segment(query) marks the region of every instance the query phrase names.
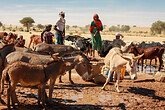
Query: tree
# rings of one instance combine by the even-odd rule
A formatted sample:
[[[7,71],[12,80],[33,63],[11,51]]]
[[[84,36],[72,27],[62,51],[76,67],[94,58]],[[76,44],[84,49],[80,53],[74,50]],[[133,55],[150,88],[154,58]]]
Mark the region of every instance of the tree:
[[[165,30],[165,22],[159,21],[157,21],[153,23],[151,28],[150,29],[153,34],[154,32],[158,34],[161,34],[163,30],[164,32]]]
[[[104,30],[107,26],[108,25],[103,25]]]
[[[90,24],[86,25],[85,26],[85,31],[89,31]]]
[[[71,26],[74,28],[75,28],[79,27],[76,25]]]
[[[66,30],[69,30],[70,26],[68,25],[66,25]]]
[[[32,25],[32,23],[36,23],[35,22],[31,17],[24,17],[21,21],[20,19],[20,23],[24,25],[22,26],[26,26],[27,28],[27,32],[29,32],[29,30]]]
[[[37,26],[36,27],[40,29],[43,29],[45,26],[41,24],[37,24]]]
[[[109,29],[109,31],[120,32],[118,31],[126,32],[130,30],[130,26],[128,25],[123,25],[121,26],[119,25],[115,26],[111,26]]]
[[[113,32],[119,31],[119,30],[118,26],[111,26],[109,29],[109,31],[115,31]]]
[[[128,25],[122,25],[120,29],[120,31],[125,32],[129,31],[130,30],[130,26]]]
[[[0,20],[0,27],[3,26],[2,22]]]

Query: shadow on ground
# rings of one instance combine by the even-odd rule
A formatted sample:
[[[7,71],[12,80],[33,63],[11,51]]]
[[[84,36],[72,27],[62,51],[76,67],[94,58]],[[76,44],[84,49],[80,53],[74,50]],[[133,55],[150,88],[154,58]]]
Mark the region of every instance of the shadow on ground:
[[[143,88],[130,87],[130,89],[127,89],[128,91],[135,94],[139,94],[145,96],[152,97],[153,99],[164,100],[165,100],[165,98],[164,97],[160,97],[155,95],[155,90]]]

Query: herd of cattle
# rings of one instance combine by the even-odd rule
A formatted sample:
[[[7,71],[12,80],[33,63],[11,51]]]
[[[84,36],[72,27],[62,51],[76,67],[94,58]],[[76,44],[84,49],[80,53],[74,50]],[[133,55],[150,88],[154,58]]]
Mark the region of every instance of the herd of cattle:
[[[91,54],[92,48],[91,39],[78,36],[65,36],[65,45],[60,45],[48,44],[40,42],[40,35],[32,35],[31,38],[29,47],[31,47],[31,43],[34,43],[34,48],[26,48],[15,47],[13,43],[8,45],[3,44],[3,36],[6,36],[6,33],[0,34],[0,37],[2,40],[0,44],[0,68],[1,90],[1,94],[3,94],[4,88],[4,81],[8,82],[9,86],[7,90],[7,105],[10,109],[10,98],[15,109],[15,103],[20,104],[16,96],[15,90],[18,83],[19,83],[23,86],[27,87],[38,86],[38,103],[39,105],[41,100],[44,107],[46,103],[52,103],[52,95],[55,81],[59,75],[60,77],[60,82],[62,82],[61,77],[64,74],[68,71],[69,73],[69,79],[72,84],[74,83],[71,78],[71,70],[75,69],[77,73],[81,76],[83,80],[87,80],[94,74],[93,72],[95,68],[93,68],[88,53]],[[132,80],[137,78],[136,69],[136,64],[137,60],[142,59],[142,63],[144,59],[155,59],[159,58],[160,65],[158,70],[160,70],[163,63],[162,58],[164,54],[165,44],[157,42],[147,43],[143,42],[138,44],[138,43],[129,42],[125,47],[121,48],[113,48],[113,42],[108,40],[102,40],[102,52],[101,57],[103,57],[105,65],[103,66],[102,71],[109,70],[110,72],[106,81],[102,89],[105,89],[106,84],[109,82],[109,78],[113,71],[117,73],[116,89],[119,93],[119,78],[122,67],[126,67],[127,72],[130,74]],[[45,90],[45,86],[48,80],[50,80],[49,87],[49,95],[48,97]],[[127,54],[132,53],[134,54]]]

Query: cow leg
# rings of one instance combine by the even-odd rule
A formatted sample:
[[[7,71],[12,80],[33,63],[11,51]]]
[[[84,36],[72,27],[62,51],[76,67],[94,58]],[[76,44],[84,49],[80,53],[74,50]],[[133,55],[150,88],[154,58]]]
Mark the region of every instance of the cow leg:
[[[90,56],[92,56],[92,49],[90,49]]]
[[[95,57],[95,48],[93,51],[93,57]]]
[[[162,70],[161,69],[161,67],[163,63],[162,56],[160,56],[159,58],[158,56],[160,64],[159,67],[158,71]]]
[[[145,61],[144,66],[144,71],[146,74],[147,64],[147,59],[143,60]]]
[[[75,84],[74,83],[71,78],[71,69],[69,72],[69,80],[71,84]]]
[[[140,71],[140,67],[139,69],[140,64],[139,66],[140,58],[138,61],[138,71]]]
[[[144,68],[148,67],[147,66],[147,59],[145,59],[145,64]]]
[[[32,47],[34,50],[34,40],[33,43]]]
[[[157,58],[155,58],[155,68],[157,65]]]
[[[150,59],[150,73],[151,71],[152,63],[152,59]]]
[[[103,91],[105,88],[105,87],[110,80],[110,77],[113,71],[111,68],[109,71],[109,73],[105,83],[102,88]]]
[[[62,76],[60,75],[59,79],[59,83],[63,83],[62,80]]]
[[[143,63],[144,59],[142,59],[141,62],[141,72],[143,72]]]
[[[117,80],[115,85],[117,92],[120,92],[119,87],[119,83],[120,73],[122,72],[118,71],[117,72]]]

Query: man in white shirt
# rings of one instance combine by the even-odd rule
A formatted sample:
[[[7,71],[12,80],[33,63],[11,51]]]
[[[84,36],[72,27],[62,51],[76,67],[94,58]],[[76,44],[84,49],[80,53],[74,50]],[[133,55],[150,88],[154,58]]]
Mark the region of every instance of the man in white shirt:
[[[113,40],[113,47],[117,47],[121,48],[121,46],[125,46],[126,44],[121,38],[120,40],[120,35],[123,39],[124,36],[122,34],[118,33],[116,33],[116,39]]]
[[[56,32],[55,31],[56,39],[55,44],[58,44],[63,45],[63,38],[65,35],[65,22],[66,22],[64,18],[65,18],[65,13],[64,12],[60,12],[59,14],[60,18],[60,20],[58,20],[55,26],[54,27],[54,28]]]

